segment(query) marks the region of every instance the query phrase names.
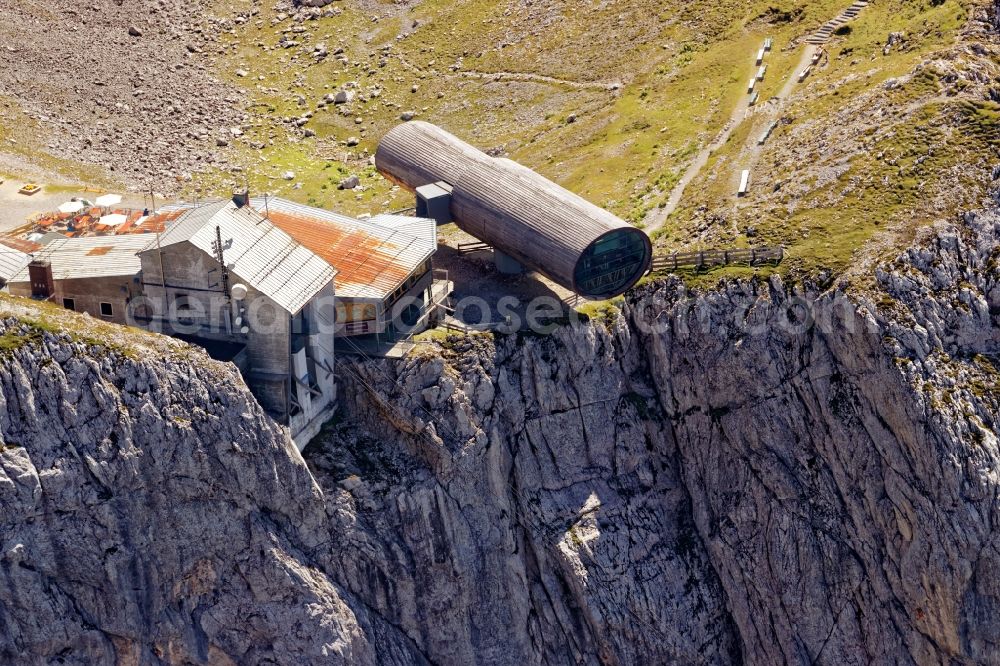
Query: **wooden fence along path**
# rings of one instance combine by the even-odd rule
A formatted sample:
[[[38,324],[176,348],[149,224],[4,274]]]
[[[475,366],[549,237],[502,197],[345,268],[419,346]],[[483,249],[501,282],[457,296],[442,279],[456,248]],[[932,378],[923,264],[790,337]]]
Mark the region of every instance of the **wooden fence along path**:
[[[669,255],[654,257],[652,264],[652,272],[658,272],[693,268],[698,270],[710,267],[737,264],[757,265],[767,263],[780,263],[784,257],[783,248],[775,248],[764,247],[758,248],[719,250],[710,250],[686,252],[675,252]]]
[[[437,325],[445,330],[462,334],[466,334],[473,330],[473,328],[463,323],[457,323],[454,321],[446,319],[442,319]]]

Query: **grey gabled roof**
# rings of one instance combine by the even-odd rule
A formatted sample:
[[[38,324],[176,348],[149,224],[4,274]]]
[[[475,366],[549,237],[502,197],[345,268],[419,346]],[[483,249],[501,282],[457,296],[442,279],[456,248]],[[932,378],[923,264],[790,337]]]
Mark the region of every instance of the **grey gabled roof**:
[[[437,243],[437,224],[435,220],[427,218],[389,214],[379,214],[368,219],[369,223],[385,227],[429,241],[436,247]]]
[[[163,248],[174,244],[188,241],[217,215],[229,206],[236,207],[231,200],[223,200],[192,206],[186,208],[185,212],[164,230],[159,239],[159,247]],[[164,207],[159,212],[167,212],[172,209]]]
[[[0,245],[0,280],[9,281],[22,270],[25,269],[32,259],[30,255],[19,250],[4,245]]]
[[[49,261],[52,269],[52,276],[55,281],[77,279],[134,276],[141,271],[141,263],[138,254],[148,241],[147,237],[136,235],[124,235],[122,236],[109,236],[54,239],[33,255],[35,259]],[[27,262],[22,269],[10,279],[11,283],[30,282]]]
[[[267,220],[251,207],[238,207],[231,200],[206,204],[189,209],[160,235],[159,244],[161,248],[186,241],[213,257],[218,228],[224,247],[224,258],[236,280],[244,282],[265,295],[291,314],[297,314],[305,304],[333,280],[336,272],[328,263]],[[157,248],[157,241],[153,240],[146,247],[146,251]]]

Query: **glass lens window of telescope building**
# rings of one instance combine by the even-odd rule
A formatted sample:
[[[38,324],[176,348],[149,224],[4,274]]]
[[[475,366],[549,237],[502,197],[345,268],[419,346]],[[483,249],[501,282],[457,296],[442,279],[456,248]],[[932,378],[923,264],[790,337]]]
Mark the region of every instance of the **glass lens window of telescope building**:
[[[648,250],[643,234],[624,229],[603,237],[595,242],[586,250],[577,264],[575,271],[576,284],[581,294],[588,296],[605,296],[618,294],[639,278],[645,270],[648,258]]]

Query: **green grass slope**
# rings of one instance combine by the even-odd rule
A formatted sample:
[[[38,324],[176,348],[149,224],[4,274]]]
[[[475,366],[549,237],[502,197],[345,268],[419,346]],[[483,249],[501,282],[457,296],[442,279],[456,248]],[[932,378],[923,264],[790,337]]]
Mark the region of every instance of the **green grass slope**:
[[[339,16],[296,24],[288,20],[272,25],[276,13],[265,6],[228,40],[225,74],[246,88],[259,104],[256,122],[246,139],[266,147],[246,150],[239,158],[253,184],[315,202],[359,211],[381,203],[406,204],[364,164],[380,138],[408,109],[483,148],[498,149],[634,222],[663,199],[691,157],[723,128],[755,68],[753,57],[766,35],[777,38],[767,87],[777,87],[780,75],[789,72],[798,55],[786,46],[844,8],[841,0],[809,2],[657,2],[498,2],[428,0],[408,3],[338,2]],[[315,109],[323,94],[355,81],[363,92],[379,91],[377,97],[344,108]],[[345,174],[339,163],[346,161],[369,189],[362,195],[333,191]],[[307,126],[318,135],[307,140],[280,120],[313,111],[314,115]],[[344,50],[344,60],[331,56],[319,62],[308,54],[317,43]],[[302,175],[300,191],[277,179],[287,169]],[[299,46],[283,49],[280,42],[291,35]],[[362,140],[355,150],[344,145],[352,135]],[[226,1],[228,12],[248,5]],[[250,73],[245,77],[234,76],[240,68]]]
[[[221,78],[245,91],[251,102],[241,132],[219,151],[227,156],[229,169],[209,169],[185,185],[184,197],[216,196],[241,185],[349,213],[378,212],[412,206],[411,198],[377,175],[371,158],[380,137],[408,111],[496,154],[506,154],[639,226],[649,225],[698,154],[729,128],[729,140],[713,151],[655,237],[657,252],[780,243],[788,250],[783,272],[844,271],[888,252],[930,223],[987,200],[997,155],[1000,68],[990,0],[876,0],[827,45],[821,64],[805,82],[786,88],[805,52],[804,38],[849,6],[851,0],[496,0],[337,0],[316,20],[298,20],[273,0],[214,0],[213,14],[237,19],[224,30],[214,29],[205,62]],[[0,137],[5,149],[84,182],[101,179],[94,169],[53,159],[30,140],[42,130],[19,114],[13,100],[1,100]],[[736,111],[747,99],[746,84],[756,70],[754,56],[766,36],[775,38],[757,114],[744,120]],[[348,88],[357,96],[349,105],[321,104],[323,97]],[[738,200],[735,193],[741,169],[752,170],[750,194]],[[775,119],[780,124],[765,147],[756,147],[756,137]],[[339,191],[339,182],[358,175],[362,187]]]
[[[882,0],[872,4],[852,26],[850,34],[832,41],[821,65],[780,110],[778,128],[763,150],[751,149],[764,126],[749,122],[714,154],[657,241],[659,246],[781,244],[788,248],[788,268],[844,270],[853,266],[866,266],[936,220],[952,218],[956,213],[986,204],[993,184],[992,170],[998,159],[996,83],[1000,75],[993,31],[987,23],[984,2]],[[735,192],[741,169],[752,170],[752,185],[747,198],[737,199]],[[900,33],[901,41],[886,49],[888,33]]]
[[[745,85],[755,71],[754,56],[765,36],[776,40],[760,95],[766,102],[794,75],[810,33],[851,4],[845,0],[684,2],[458,1],[387,2],[355,0],[333,3],[338,15],[297,23],[264,4],[220,0],[219,10],[245,12],[249,20],[223,39],[221,72],[249,92],[257,106],[236,151],[237,173],[214,173],[194,184],[202,192],[248,181],[252,188],[354,213],[407,207],[411,199],[377,175],[370,160],[379,139],[407,110],[481,147],[504,153],[638,225],[661,206],[695,155],[721,132],[746,94]],[[984,0],[876,0],[828,44],[820,67],[773,111],[781,124],[766,147],[757,150],[755,139],[772,118],[766,112],[742,122],[690,185],[657,239],[658,251],[768,243],[789,247],[787,270],[845,269],[862,247],[890,246],[926,223],[982,201],[989,184],[988,166],[997,149],[991,88],[997,78],[995,50],[988,36],[989,3]],[[360,98],[348,105],[317,107],[324,95],[352,85]],[[751,195],[737,201],[734,188],[744,167],[753,171]],[[336,187],[349,174],[361,177],[362,187],[350,192]],[[309,136],[291,121],[310,111]],[[332,54],[324,59],[312,55],[320,43]],[[901,33],[898,42],[884,52],[890,33]],[[297,174],[291,182],[280,178],[286,170]]]

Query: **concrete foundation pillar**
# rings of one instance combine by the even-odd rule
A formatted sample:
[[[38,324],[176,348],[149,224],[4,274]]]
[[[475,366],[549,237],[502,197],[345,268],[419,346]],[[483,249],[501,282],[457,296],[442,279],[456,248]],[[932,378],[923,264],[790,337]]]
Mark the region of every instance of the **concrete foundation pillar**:
[[[500,273],[508,275],[516,275],[524,272],[524,267],[516,260],[498,250],[494,249],[494,261],[497,268]]]

